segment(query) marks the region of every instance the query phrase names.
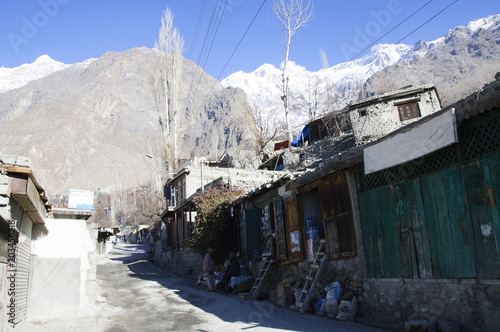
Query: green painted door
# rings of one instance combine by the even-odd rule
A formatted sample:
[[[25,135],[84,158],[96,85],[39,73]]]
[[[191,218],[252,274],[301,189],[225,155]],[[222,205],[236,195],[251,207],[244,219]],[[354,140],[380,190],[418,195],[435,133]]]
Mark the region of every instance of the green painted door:
[[[500,156],[496,156],[491,157],[469,163],[463,166],[466,182],[474,234],[478,260],[479,273],[482,278],[500,278],[500,233],[499,210],[497,202],[500,194]]]
[[[442,171],[420,178],[427,233],[429,244],[433,278],[470,278],[476,276],[476,267],[474,247],[474,240],[467,205],[467,197],[461,176],[460,166],[454,166]]]

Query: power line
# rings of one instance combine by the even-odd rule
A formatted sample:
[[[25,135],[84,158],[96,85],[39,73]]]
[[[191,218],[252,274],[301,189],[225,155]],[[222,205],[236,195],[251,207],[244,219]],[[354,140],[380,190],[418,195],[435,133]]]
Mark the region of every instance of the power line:
[[[201,8],[199,13],[197,22],[194,33],[193,38],[190,49],[189,48],[188,59],[191,60],[192,55],[197,38],[200,26],[202,21],[203,15],[206,5],[207,0],[204,0],[204,1]]]
[[[456,3],[459,0],[455,0],[455,1],[440,11],[425,22],[422,24],[405,36],[395,43],[399,43],[415,32],[428,23],[446,10]]]
[[[209,50],[206,57],[205,63],[202,68],[205,69],[205,67],[208,61],[209,57],[211,53],[212,48],[216,38],[220,25],[221,24],[223,15],[224,15],[228,0],[226,0],[222,13],[213,37]]]
[[[399,27],[410,18],[419,12],[425,7],[430,4],[434,0],[430,0],[421,7],[407,17],[393,28],[364,49],[353,57],[348,61],[344,62],[340,69],[344,66],[349,62],[355,59],[369,48],[393,31]],[[396,42],[395,44],[399,43],[428,23],[433,19],[439,15],[450,7],[459,0],[455,0],[455,1],[440,11],[425,22],[418,27]],[[318,84],[319,84],[327,80],[333,73],[329,72],[323,79],[319,80]]]
[[[402,21],[394,27],[379,38],[372,43],[357,54],[348,61],[352,61],[353,60],[363,53],[368,49],[371,47],[386,36],[397,28],[402,24],[412,17],[420,11],[425,7],[430,4],[433,0],[430,0],[416,11]]]
[[[264,0],[259,8],[257,12],[254,16],[252,20],[247,28],[245,32],[236,46],[231,55],[224,66],[217,78],[218,81],[220,77],[224,71],[234,55],[237,50],[248,32],[253,24],[258,15],[263,7],[267,0]]]
[[[199,85],[207,62],[208,62],[209,57],[214,43],[221,23],[224,15],[228,0],[226,0],[223,9],[222,6],[222,0],[218,0],[214,8],[203,44],[202,51],[200,52],[199,63],[202,70],[200,71],[199,75],[195,73],[192,81],[190,93],[188,96],[188,107],[190,106],[193,99],[192,96],[195,92]],[[205,48],[207,45],[207,42],[211,45],[206,53]],[[216,17],[216,13],[219,18],[218,22],[212,18]],[[222,7],[222,13],[220,12]]]
[[[263,7],[267,0],[263,0],[259,8],[242,36],[239,41],[232,53],[219,74],[217,78],[217,82],[234,55],[241,44],[243,40],[249,31],[254,22],[261,11]],[[207,94],[210,95],[209,101],[215,94],[214,88],[216,83],[214,83],[209,94]]]

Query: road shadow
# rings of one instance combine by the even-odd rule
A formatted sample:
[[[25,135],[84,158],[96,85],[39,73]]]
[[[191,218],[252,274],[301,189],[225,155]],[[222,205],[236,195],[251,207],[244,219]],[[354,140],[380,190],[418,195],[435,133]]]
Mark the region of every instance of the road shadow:
[[[120,244],[116,246],[108,257],[112,261],[125,264],[130,272],[130,277],[149,281],[153,281],[175,293],[179,297],[207,313],[214,315],[226,323],[238,323],[245,326],[241,330],[248,330],[265,328],[295,331],[327,331],[331,330],[340,331],[384,331],[375,328],[350,322],[336,321],[327,318],[309,314],[302,315],[291,310],[278,307],[269,301],[251,300],[242,300],[235,294],[230,293],[208,292],[204,286],[196,286],[196,280],[191,276],[185,276],[170,269],[161,268],[153,264],[149,245]]]

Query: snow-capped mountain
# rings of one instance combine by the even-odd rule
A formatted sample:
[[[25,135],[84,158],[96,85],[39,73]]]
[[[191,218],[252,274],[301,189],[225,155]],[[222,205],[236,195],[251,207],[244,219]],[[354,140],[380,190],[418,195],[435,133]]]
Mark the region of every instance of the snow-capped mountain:
[[[399,63],[410,63],[423,57],[431,51],[453,41],[453,38],[466,38],[473,39],[484,30],[494,31],[500,27],[500,16],[499,14],[472,21],[466,26],[458,27],[450,30],[446,36],[430,42],[418,41],[414,46],[402,44],[381,44],[373,46],[369,53],[358,59],[346,62],[315,72],[310,72],[300,65],[289,62],[287,72],[289,76],[289,102],[292,106],[292,124],[296,129],[309,119],[333,108],[340,108],[358,98],[361,94],[362,86],[370,77],[384,69]],[[282,93],[282,77],[281,70],[269,64],[264,64],[252,73],[236,72],[221,81],[224,86],[240,87],[246,92],[249,102],[259,108],[267,118],[275,118],[275,110],[281,110],[283,106],[281,99]],[[334,104],[326,102],[329,97],[335,100]]]
[[[300,126],[310,118],[322,111],[329,91],[335,95],[341,93],[345,95],[360,90],[362,85],[370,76],[384,68],[408,58],[413,48],[412,46],[402,44],[398,45],[380,44],[373,47],[369,53],[361,58],[314,72],[307,71],[307,69],[290,60],[287,66],[287,74],[289,78],[289,101],[292,106],[292,123],[296,126]],[[245,91],[251,105],[258,107],[268,117],[274,114],[274,110],[283,108],[280,96],[282,95],[282,70],[269,64],[264,64],[252,73],[237,72],[229,76],[221,82],[225,86],[240,87]],[[339,102],[334,107],[346,106]]]
[[[42,78],[60,70],[64,69],[70,66],[61,62],[56,61],[52,59],[47,55],[42,55],[36,59],[32,64],[24,64],[18,67],[12,68],[8,68],[0,67],[0,93],[13,89],[21,87],[32,81]]]

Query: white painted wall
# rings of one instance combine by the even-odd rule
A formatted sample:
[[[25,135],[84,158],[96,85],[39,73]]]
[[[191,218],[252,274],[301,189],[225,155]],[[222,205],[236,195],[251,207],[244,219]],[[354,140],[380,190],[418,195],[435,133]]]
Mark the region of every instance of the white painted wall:
[[[435,90],[432,89],[424,92],[412,94],[402,97],[381,101],[374,100],[369,106],[353,109],[349,113],[354,134],[357,143],[366,143],[377,140],[402,127],[419,120],[441,109],[440,101]],[[398,108],[395,104],[407,101],[409,102],[413,101],[417,97],[421,98],[418,103],[422,117],[400,121]],[[360,111],[363,111],[366,115],[362,116]]]
[[[30,287],[28,298],[28,320],[42,320],[85,314],[94,308],[96,289],[95,281],[96,271],[96,244],[89,231],[85,220],[67,219],[51,219],[47,218],[45,226],[49,230],[47,235],[33,242],[31,266]]]

